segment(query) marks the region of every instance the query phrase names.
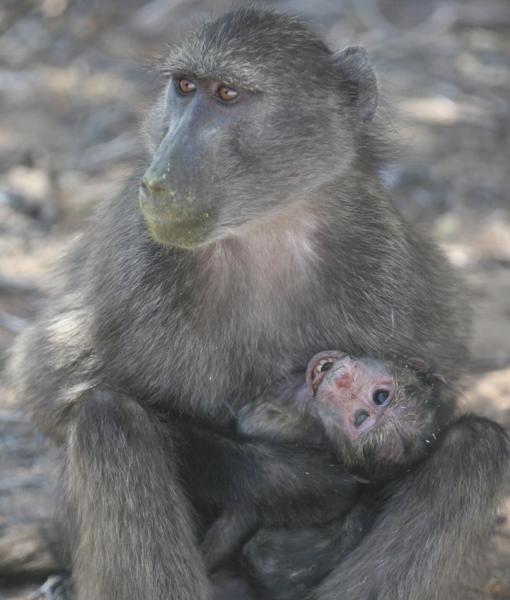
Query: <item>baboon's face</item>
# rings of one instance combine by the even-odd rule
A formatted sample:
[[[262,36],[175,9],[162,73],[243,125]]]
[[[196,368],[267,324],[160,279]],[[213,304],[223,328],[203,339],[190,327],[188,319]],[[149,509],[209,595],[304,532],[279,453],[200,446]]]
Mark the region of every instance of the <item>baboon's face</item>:
[[[439,438],[442,425],[440,391],[445,382],[441,375],[434,372],[420,359],[410,359],[401,365],[367,358],[353,358],[339,351],[327,351],[317,355],[310,361],[307,371],[307,381],[314,398],[313,406],[325,428],[326,433],[342,463],[355,472],[377,479],[385,480],[422,459],[431,452]]]
[[[353,154],[351,115],[348,107],[349,99],[340,99],[342,91],[333,56],[321,42],[299,25],[282,32],[265,30],[256,22],[250,31],[239,34],[234,22],[226,29],[218,21],[206,25],[200,32],[177,48],[168,65],[170,79],[147,125],[153,157],[141,181],[139,199],[141,209],[150,233],[158,243],[184,248],[193,248],[232,234],[240,227],[270,219],[277,211],[288,210],[289,204],[315,199],[320,188],[337,177],[350,164]],[[250,24],[244,19],[242,26],[248,30]]]

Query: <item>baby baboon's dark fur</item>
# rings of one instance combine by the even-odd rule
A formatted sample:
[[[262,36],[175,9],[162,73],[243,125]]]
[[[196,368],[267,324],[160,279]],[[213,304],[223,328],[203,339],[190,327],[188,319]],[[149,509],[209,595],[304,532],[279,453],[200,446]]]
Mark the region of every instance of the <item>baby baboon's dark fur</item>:
[[[131,184],[117,200],[103,202],[63,264],[62,273],[46,312],[19,338],[10,367],[18,395],[42,430],[62,445],[65,495],[74,543],[74,579],[78,600],[206,600],[213,594],[196,540],[196,520],[179,475],[179,421],[164,416],[171,412],[221,429],[237,410],[290,373],[304,369],[311,355],[325,348],[340,348],[354,355],[375,357],[418,356],[441,365],[444,375],[453,383],[465,358],[465,321],[452,273],[437,249],[402,219],[378,181],[377,92],[373,73],[359,47],[333,54],[317,36],[293,18],[250,8],[224,15],[191,34],[172,51],[165,68],[171,78],[147,123],[146,136],[152,159],[139,191]],[[340,562],[317,590],[317,599],[452,600],[463,554],[488,532],[508,457],[506,439],[497,426],[471,416],[451,423],[440,447],[418,472],[388,490],[383,508],[362,542]],[[300,502],[304,493],[303,510],[320,510],[320,500],[330,501],[334,477],[329,456],[301,450],[293,454],[283,445],[237,444],[235,468],[225,474],[224,486],[234,494],[256,495],[257,471],[262,469],[282,504]],[[218,81],[242,91],[230,106],[219,98]],[[192,80],[191,95],[180,93],[179,78]],[[445,412],[454,416],[454,394],[444,397]]]

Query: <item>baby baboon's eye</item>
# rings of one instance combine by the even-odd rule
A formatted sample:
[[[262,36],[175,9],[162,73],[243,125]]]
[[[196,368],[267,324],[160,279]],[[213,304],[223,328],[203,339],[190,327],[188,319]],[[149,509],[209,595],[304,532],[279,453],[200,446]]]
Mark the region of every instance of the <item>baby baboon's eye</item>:
[[[358,428],[368,419],[370,415],[369,416],[368,412],[362,410],[358,412],[355,416],[354,423],[355,427]]]
[[[379,389],[374,392],[372,397],[373,401],[376,405],[381,406],[386,402],[390,394],[389,390]]]

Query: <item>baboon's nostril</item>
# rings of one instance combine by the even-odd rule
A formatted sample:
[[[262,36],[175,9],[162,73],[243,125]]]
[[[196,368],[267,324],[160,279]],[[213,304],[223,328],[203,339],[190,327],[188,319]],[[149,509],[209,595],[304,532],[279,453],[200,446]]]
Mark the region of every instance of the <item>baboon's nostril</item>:
[[[161,179],[152,179],[144,177],[141,181],[140,188],[146,193],[162,193],[168,191],[164,183]]]

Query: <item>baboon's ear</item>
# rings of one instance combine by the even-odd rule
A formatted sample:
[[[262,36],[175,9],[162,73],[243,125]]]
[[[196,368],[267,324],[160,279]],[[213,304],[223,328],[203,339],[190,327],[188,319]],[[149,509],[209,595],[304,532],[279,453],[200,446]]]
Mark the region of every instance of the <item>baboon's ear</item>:
[[[333,56],[334,63],[337,67],[350,87],[349,91],[353,97],[353,101],[357,107],[360,117],[364,121],[368,121],[372,119],[376,110],[378,102],[378,97],[377,82],[375,74],[367,58],[366,50],[360,46],[349,46],[337,52]]]

